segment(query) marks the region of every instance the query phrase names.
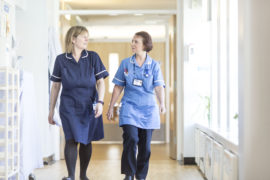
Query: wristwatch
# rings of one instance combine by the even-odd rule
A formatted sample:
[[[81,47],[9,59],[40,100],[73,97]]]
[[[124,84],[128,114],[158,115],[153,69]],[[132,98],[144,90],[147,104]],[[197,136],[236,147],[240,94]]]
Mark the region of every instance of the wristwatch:
[[[99,103],[103,105],[104,105],[104,102],[99,100],[96,102]]]

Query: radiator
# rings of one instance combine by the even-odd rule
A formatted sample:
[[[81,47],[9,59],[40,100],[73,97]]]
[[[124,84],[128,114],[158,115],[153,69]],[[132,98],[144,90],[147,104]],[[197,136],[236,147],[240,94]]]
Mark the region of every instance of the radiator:
[[[199,159],[200,157],[199,156],[199,151],[200,153],[199,148],[199,144],[200,146],[199,142],[201,142],[199,140],[200,136],[200,132],[196,127],[195,132],[195,139],[194,137],[195,141],[195,161],[198,166],[199,166]]]
[[[206,136],[205,143],[205,159],[204,157],[205,161],[205,175],[208,180],[211,180],[212,178],[212,160],[213,146],[213,142],[212,138],[211,138],[208,136]]]
[[[204,161],[205,155],[205,141],[206,137],[205,133],[201,132],[200,131],[199,140],[199,167],[200,169],[203,174],[205,173],[205,159]]]
[[[212,166],[212,180],[221,180],[222,167],[222,163],[223,153],[224,149],[222,145],[215,141],[213,143],[213,149]]]
[[[222,179],[223,180],[237,180],[238,175],[237,170],[237,163],[238,165],[237,157],[236,155],[226,150],[224,150],[223,158]]]

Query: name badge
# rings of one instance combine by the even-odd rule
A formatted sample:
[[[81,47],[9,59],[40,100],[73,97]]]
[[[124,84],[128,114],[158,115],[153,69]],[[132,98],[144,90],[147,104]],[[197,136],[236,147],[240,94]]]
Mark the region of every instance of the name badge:
[[[142,80],[138,79],[134,79],[133,81],[133,85],[136,86],[137,86],[141,87],[143,82]]]

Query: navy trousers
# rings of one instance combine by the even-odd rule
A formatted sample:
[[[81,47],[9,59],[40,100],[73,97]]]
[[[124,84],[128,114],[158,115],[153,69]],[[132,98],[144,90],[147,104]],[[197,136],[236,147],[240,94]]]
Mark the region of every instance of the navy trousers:
[[[133,176],[135,175],[137,179],[145,179],[147,175],[149,166],[149,161],[151,153],[151,142],[153,129],[143,129],[130,125],[124,125],[123,127],[122,125],[123,133],[123,150],[121,162],[121,173],[126,175]],[[138,150],[138,155],[137,152],[137,148]]]

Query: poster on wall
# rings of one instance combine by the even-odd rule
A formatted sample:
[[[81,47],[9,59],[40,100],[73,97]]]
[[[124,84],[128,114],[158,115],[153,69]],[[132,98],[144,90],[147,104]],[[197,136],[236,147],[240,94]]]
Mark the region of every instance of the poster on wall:
[[[0,0],[0,37],[5,37],[5,35],[6,23],[4,14],[3,9],[3,2],[4,1]]]
[[[14,9],[13,11],[14,8],[8,1],[4,0],[0,0],[0,49],[1,59],[0,66],[10,66],[11,64],[11,58],[12,54],[11,50],[12,40],[12,25],[14,21],[11,20],[13,20],[12,17],[14,17]]]
[[[10,6],[4,1],[2,1],[0,0],[0,9],[1,7],[0,14],[0,37],[7,37],[10,33],[11,26],[10,19],[11,15],[10,17]]]

